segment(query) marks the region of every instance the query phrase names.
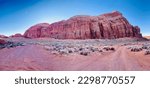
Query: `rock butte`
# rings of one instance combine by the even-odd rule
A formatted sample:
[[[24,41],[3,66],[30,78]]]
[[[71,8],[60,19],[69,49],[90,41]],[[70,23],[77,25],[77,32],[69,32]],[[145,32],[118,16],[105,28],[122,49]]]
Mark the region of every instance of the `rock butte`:
[[[25,37],[19,33],[15,34],[10,36],[11,37]]]
[[[136,37],[141,38],[142,36],[140,32],[140,28],[138,26],[134,26],[130,24],[127,20],[120,12],[116,11],[113,11],[115,12],[100,15],[98,16],[75,16],[70,18],[70,19],[57,22],[50,24],[46,23],[42,23],[35,25],[31,27],[24,33],[24,37],[29,38],[36,38],[47,37],[59,39],[111,39],[127,37]]]

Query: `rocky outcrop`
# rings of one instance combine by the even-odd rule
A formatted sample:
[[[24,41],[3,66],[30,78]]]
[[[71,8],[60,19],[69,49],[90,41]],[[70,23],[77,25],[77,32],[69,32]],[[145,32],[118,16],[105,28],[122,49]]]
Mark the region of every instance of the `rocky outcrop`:
[[[33,26],[30,28],[25,32],[24,36],[28,38],[35,38],[44,37],[48,37],[50,35],[49,32],[46,31],[49,31],[49,27],[48,29],[49,25],[48,23],[41,23],[39,24],[38,24],[34,26]]]
[[[8,38],[8,37],[4,35],[0,35],[0,38]]]
[[[24,37],[22,34],[18,33],[16,34],[9,37]]]
[[[75,16],[70,18],[70,19],[58,22],[52,24],[44,23],[38,24],[28,29],[24,34],[25,37],[29,38],[33,38],[48,37],[60,39],[111,39],[127,37],[142,37],[141,33],[140,32],[140,28],[137,26],[132,26],[127,20],[120,12],[116,11],[114,12],[105,14],[97,16]]]

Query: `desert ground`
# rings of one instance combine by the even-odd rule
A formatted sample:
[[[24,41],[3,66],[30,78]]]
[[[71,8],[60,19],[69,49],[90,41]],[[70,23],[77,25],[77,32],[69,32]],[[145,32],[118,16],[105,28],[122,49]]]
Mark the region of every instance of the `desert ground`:
[[[11,42],[9,41],[13,42],[0,49],[0,70],[3,71],[3,70],[8,71],[145,71],[150,70],[150,42],[149,40],[134,38],[130,38],[110,39],[112,40],[106,39],[97,39],[75,40],[62,40],[46,38],[29,39],[25,38],[17,37],[19,38],[6,38],[5,40]]]

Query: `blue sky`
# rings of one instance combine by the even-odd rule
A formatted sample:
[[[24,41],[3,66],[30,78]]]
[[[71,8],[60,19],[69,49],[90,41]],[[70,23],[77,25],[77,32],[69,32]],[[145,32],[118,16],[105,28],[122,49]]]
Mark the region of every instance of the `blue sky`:
[[[141,29],[142,34],[145,35],[150,35],[150,4],[149,6],[150,1],[148,0],[0,0],[0,34],[3,34],[8,36],[17,33],[22,33],[22,35],[25,31],[26,30],[33,25],[40,23],[46,22],[51,23],[70,18],[71,17],[75,15],[89,15],[93,16],[98,15],[105,13],[114,11],[116,10],[121,12],[127,18],[130,23],[134,25],[138,25]]]

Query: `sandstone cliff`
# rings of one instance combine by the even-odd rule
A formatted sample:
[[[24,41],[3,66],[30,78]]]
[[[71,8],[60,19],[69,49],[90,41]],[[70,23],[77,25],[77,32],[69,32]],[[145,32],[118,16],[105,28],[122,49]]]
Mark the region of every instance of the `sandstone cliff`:
[[[41,23],[33,26],[27,30],[24,34],[25,37],[30,38],[34,38],[47,37],[59,39],[110,39],[128,37],[142,37],[141,32],[140,34],[140,29],[138,26],[134,26],[130,24],[127,20],[120,12],[116,11],[113,12],[97,16],[75,16],[70,18],[70,19],[58,22],[51,24],[45,23]]]

